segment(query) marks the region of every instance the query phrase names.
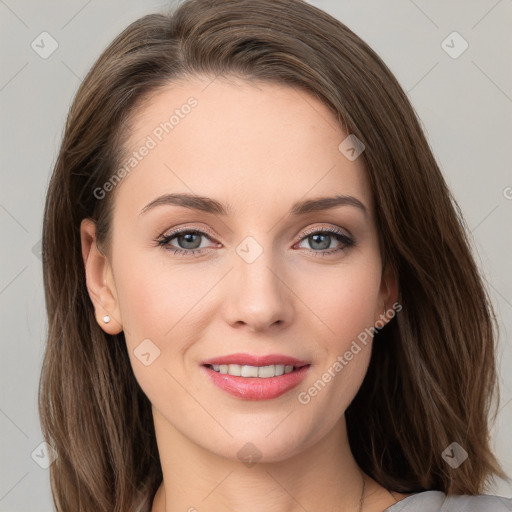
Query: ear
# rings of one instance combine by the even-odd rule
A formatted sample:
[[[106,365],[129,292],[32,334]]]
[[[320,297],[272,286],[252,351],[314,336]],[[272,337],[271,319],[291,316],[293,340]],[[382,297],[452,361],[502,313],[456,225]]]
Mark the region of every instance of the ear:
[[[109,334],[114,335],[122,331],[122,324],[113,275],[110,263],[106,255],[101,252],[97,245],[95,224],[93,220],[89,219],[83,219],[81,223],[80,230],[82,253],[86,276],[86,284],[89,295],[94,306],[96,319],[101,328]],[[106,324],[104,321],[105,314],[110,317],[110,321]]]
[[[379,293],[379,299],[377,302],[378,306],[375,312],[375,318],[374,323],[378,328],[382,328],[392,319],[396,311],[402,310],[401,306],[394,308],[398,302],[398,284],[396,276],[390,265],[389,264],[384,267],[381,278],[381,285]]]

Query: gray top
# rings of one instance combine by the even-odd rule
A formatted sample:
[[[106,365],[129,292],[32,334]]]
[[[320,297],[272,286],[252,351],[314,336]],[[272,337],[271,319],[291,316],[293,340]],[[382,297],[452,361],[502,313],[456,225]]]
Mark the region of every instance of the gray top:
[[[444,493],[440,491],[424,491],[407,497],[387,508],[382,512],[512,512],[512,499],[493,495],[452,495],[448,496]]]

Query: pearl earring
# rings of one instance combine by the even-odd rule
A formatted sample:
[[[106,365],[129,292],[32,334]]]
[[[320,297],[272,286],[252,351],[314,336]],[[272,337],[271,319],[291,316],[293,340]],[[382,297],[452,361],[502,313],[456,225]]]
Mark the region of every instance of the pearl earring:
[[[109,323],[110,321],[110,317],[109,315],[105,315],[103,318],[104,323]]]

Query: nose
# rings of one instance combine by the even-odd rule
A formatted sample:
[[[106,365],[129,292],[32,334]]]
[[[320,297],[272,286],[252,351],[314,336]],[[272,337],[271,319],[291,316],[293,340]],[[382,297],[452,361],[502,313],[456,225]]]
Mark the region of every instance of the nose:
[[[271,250],[265,250],[253,261],[245,258],[237,253],[234,254],[234,267],[229,276],[224,305],[224,315],[227,322],[232,326],[236,328],[243,326],[254,332],[263,332],[268,329],[283,328],[291,323],[294,313],[294,296],[289,282],[290,278],[282,261],[276,261]]]

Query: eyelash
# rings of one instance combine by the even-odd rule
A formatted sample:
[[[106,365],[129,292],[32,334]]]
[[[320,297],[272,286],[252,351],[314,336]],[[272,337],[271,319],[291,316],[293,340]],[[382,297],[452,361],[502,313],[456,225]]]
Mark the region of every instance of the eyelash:
[[[187,257],[202,253],[211,248],[193,249],[189,249],[173,248],[169,245],[170,241],[177,237],[178,235],[187,234],[201,235],[212,241],[208,233],[194,228],[182,228],[174,231],[155,240],[158,246],[162,247],[166,250],[171,251],[176,255],[183,254]],[[318,251],[310,250],[315,256],[326,256],[331,255],[340,251],[344,251],[355,245],[355,241],[338,229],[327,227],[325,228],[314,228],[305,232],[297,243],[301,242],[308,237],[314,234],[330,234],[334,235],[336,239],[344,244],[343,248]]]

